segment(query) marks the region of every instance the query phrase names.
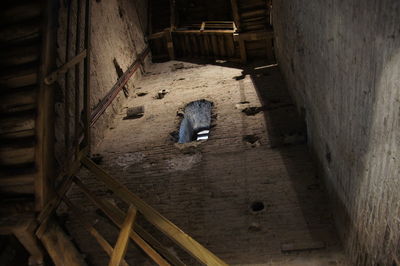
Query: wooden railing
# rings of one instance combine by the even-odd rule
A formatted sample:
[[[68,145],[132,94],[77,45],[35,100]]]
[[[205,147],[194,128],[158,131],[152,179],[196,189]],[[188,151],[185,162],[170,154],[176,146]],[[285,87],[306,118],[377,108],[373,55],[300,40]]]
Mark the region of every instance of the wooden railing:
[[[228,265],[184,232],[120,183],[114,178],[87,157],[81,156],[81,163],[92,173],[98,181],[102,183],[130,207],[126,214],[117,206],[108,201],[98,197],[76,176],[71,176],[65,179],[57,193],[57,195],[38,218],[41,223],[36,233],[39,238],[42,237],[46,227],[46,223],[51,215],[58,207],[62,200],[78,218],[83,216],[85,212],[81,210],[70,201],[66,195],[72,184],[75,184],[92,203],[104,213],[115,225],[121,229],[118,239],[114,247],[111,246],[92,225],[83,219],[80,219],[81,224],[95,239],[102,248],[110,257],[110,265],[127,265],[123,258],[130,239],[148,255],[153,261],[159,265],[176,265],[180,266],[185,265],[176,255],[172,253],[166,248],[156,239],[135,222],[135,217],[141,215],[150,223],[194,258],[204,265]]]

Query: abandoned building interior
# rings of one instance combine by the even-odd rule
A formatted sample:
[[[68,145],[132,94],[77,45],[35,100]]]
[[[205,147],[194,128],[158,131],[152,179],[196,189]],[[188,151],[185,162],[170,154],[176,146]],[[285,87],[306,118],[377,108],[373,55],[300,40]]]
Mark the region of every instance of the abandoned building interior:
[[[339,265],[400,265],[400,1],[396,0],[124,0],[1,0],[0,7],[0,265],[289,265],[312,266]]]

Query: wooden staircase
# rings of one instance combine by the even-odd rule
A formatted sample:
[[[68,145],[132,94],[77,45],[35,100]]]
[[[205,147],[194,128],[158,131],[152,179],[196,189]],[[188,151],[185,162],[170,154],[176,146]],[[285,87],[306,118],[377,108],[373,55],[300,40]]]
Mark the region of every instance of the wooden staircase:
[[[0,19],[0,168],[0,184],[1,202],[7,205],[7,209],[14,208],[8,203],[17,201],[24,205],[24,209],[31,211],[40,210],[44,205],[48,197],[47,185],[45,181],[52,173],[52,146],[47,144],[52,143],[53,129],[52,119],[53,115],[52,90],[43,83],[44,75],[53,67],[54,57],[50,56],[53,48],[49,45],[51,36],[54,30],[49,27],[52,16],[47,16],[49,11],[45,1],[13,1],[7,0],[1,2]]]

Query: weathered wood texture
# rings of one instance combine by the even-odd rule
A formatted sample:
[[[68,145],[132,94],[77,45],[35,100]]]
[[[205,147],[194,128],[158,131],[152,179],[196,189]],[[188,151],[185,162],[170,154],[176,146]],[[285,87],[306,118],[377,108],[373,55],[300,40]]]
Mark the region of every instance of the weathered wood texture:
[[[131,204],[136,207],[139,212],[145,217],[147,221],[151,223],[172,240],[185,250],[192,256],[200,262],[207,265],[228,265],[188,235],[142,200],[130,191],[124,186],[89,159],[84,157],[82,162],[96,177],[99,181],[104,182],[104,184],[126,203]]]
[[[55,265],[59,266],[60,265],[82,266],[87,265],[82,256],[60,226],[55,221],[51,221],[41,239],[42,242],[53,261]]]
[[[399,136],[400,128],[400,84],[400,37],[398,33],[400,22],[400,2],[395,0],[340,1],[320,2],[300,0],[274,1],[273,13],[277,55],[279,63],[299,108],[306,118],[309,132],[308,139],[320,163],[322,173],[333,202],[336,221],[346,250],[355,265],[394,265],[400,256],[399,249],[400,238],[399,215],[400,189],[399,176],[400,140]]]
[[[37,176],[41,174],[42,168],[38,168],[39,156],[37,145],[42,142],[42,138],[38,136],[38,114],[44,113],[37,108],[40,103],[45,109],[44,102],[37,100],[42,96],[39,84],[40,74],[40,67],[42,60],[42,48],[44,25],[44,18],[43,14],[45,5],[38,1],[31,2],[27,1],[6,1],[0,11],[0,86],[0,166],[1,170],[0,177],[0,190],[3,196],[11,199],[19,194],[32,195],[39,193],[34,188],[34,183]],[[45,130],[51,130],[51,126],[47,126]],[[51,115],[49,111],[45,115]]]

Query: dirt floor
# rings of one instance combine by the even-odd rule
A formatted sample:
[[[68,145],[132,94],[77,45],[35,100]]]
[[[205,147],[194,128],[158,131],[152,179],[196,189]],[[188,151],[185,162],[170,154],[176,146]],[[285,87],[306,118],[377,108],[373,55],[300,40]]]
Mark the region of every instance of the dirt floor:
[[[139,83],[107,132],[104,140],[94,151],[100,155],[99,164],[135,193],[186,232],[229,264],[240,265],[347,265],[335,232],[332,218],[321,181],[317,174],[306,144],[306,127],[298,115],[286,89],[278,68],[260,63],[243,68],[222,62],[210,64],[171,61],[154,65]],[[208,141],[188,144],[176,144],[176,136],[181,118],[181,110],[188,102],[204,99],[214,102],[211,133]],[[73,215],[65,213],[67,227],[87,259],[95,265],[107,265],[108,257],[88,234],[78,224]],[[69,194],[72,200],[88,211],[87,219],[97,220],[96,226],[113,245],[118,232],[102,214],[92,206],[79,190],[73,188]],[[112,199],[121,207],[127,208],[115,199],[111,192],[100,186],[96,180],[83,170],[81,176],[85,183],[100,196]],[[152,265],[151,261],[132,244],[126,260],[133,265]],[[126,108],[144,105],[144,116],[136,119],[125,119]],[[186,254],[170,241],[162,239],[165,245],[175,252],[189,265],[196,265]],[[158,99],[158,92],[163,89],[167,92],[162,99]],[[153,233],[153,228],[143,225]]]

